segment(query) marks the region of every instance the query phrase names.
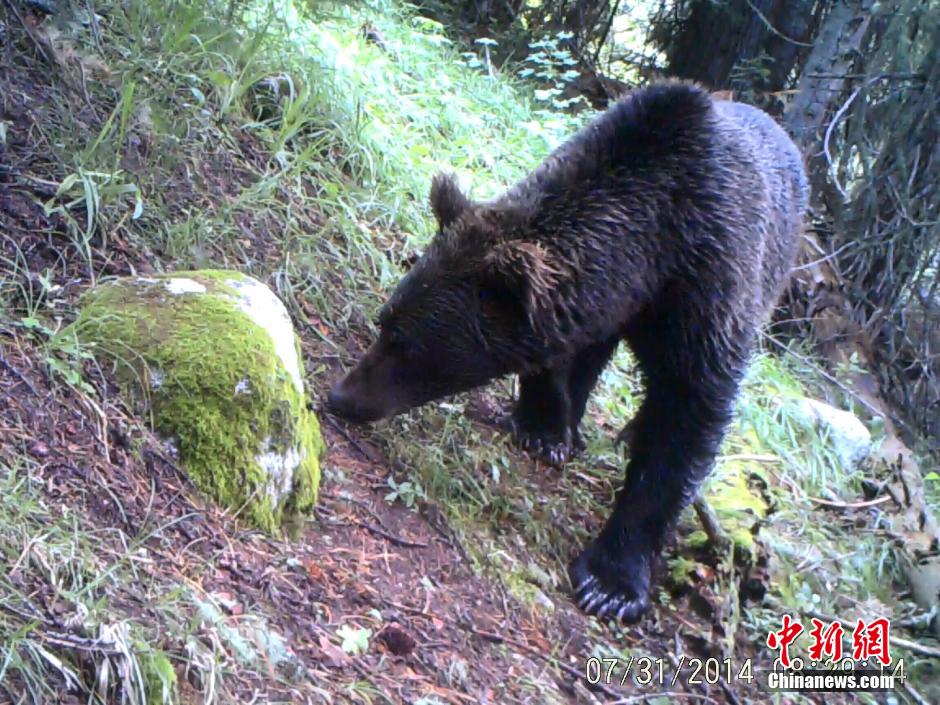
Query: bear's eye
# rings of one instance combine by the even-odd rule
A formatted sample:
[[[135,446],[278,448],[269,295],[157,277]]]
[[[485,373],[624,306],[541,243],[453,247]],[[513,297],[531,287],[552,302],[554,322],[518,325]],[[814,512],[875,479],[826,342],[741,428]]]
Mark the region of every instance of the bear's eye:
[[[499,293],[495,288],[482,286],[478,290],[478,298],[481,304],[494,301],[499,298]]]
[[[398,331],[394,331],[389,337],[388,342],[393,353],[402,359],[407,360],[415,358],[417,354],[418,349],[411,340]]]
[[[415,347],[409,338],[400,329],[392,329],[388,335],[388,343],[394,350],[406,357],[410,356],[414,353]]]
[[[489,287],[480,287],[478,291],[478,299],[481,312],[487,316],[499,316],[505,312],[506,292],[497,288]]]

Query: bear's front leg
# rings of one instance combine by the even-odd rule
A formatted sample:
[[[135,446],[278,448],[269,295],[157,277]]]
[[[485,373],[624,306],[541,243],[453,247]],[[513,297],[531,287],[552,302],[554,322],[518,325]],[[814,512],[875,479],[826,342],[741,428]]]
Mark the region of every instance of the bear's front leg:
[[[551,369],[520,378],[520,396],[511,418],[512,431],[518,442],[551,464],[560,465],[586,449],[578,429],[591,392],[600,374],[617,348],[620,338],[618,334],[582,349],[569,360]]]
[[[524,449],[546,462],[559,467],[584,448],[577,428],[572,428],[570,423],[571,403],[568,388],[568,374],[567,365],[520,377],[520,394],[509,420],[510,429],[517,443]]]
[[[650,588],[652,564],[657,552],[655,537],[645,536],[640,527],[627,525],[625,512],[616,511],[599,536],[590,543],[575,559],[569,567],[569,576],[579,608],[589,614],[595,614],[598,618],[610,617],[625,623],[635,623],[650,607]]]
[[[579,607],[589,614],[613,617],[622,622],[635,622],[650,606],[649,596],[652,566],[679,512],[693,497],[698,487],[712,466],[725,428],[730,418],[736,383],[734,379],[714,380],[706,389],[698,389],[695,385],[678,383],[651,385],[640,411],[631,423],[630,458],[624,487],[618,493],[613,513],[599,535],[574,560],[569,568],[569,576]]]

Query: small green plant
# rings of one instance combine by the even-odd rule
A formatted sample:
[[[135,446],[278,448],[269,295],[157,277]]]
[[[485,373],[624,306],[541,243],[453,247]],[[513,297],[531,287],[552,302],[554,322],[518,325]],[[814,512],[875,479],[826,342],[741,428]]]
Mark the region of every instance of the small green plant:
[[[343,624],[337,631],[337,635],[342,638],[341,649],[349,655],[360,655],[366,653],[369,647],[369,641],[372,635],[372,631],[366,628],[356,628]]]
[[[925,484],[925,490],[927,503],[933,508],[935,512],[940,512],[940,473],[935,471],[931,471],[924,476]]]
[[[123,200],[123,196],[132,196],[133,207],[129,216],[134,220],[139,219],[143,211],[143,198],[138,186],[125,180],[122,171],[109,172],[91,171],[80,168],[77,172],[70,174],[59,184],[55,196],[45,204],[46,216],[61,214],[68,222],[75,246],[90,268],[93,260],[91,240],[97,232],[100,236],[102,251],[107,248],[106,227],[102,227],[102,209],[110,203]],[[74,216],[72,210],[81,208],[84,212],[84,223]]]
[[[81,345],[73,334],[58,332],[49,327],[45,318],[36,314],[23,317],[16,323],[20,328],[26,331],[43,345],[44,359],[53,375],[59,378],[69,385],[87,394],[94,396],[96,390],[83,378],[82,365],[84,361],[93,359],[91,353]]]
[[[13,567],[13,573],[0,573],[0,602],[9,609],[0,610],[0,678],[6,693],[28,693],[31,702],[56,702],[65,688],[84,696],[89,703],[126,702],[132,705],[175,702],[175,672],[164,654],[147,645],[153,637],[109,604],[109,591],[117,580],[128,586],[136,586],[132,565],[136,544],[128,540],[122,554],[100,553],[102,536],[81,528],[73,518],[51,506],[34,477],[36,470],[25,458],[14,468],[0,462],[0,562]],[[36,589],[54,600],[57,608],[55,622],[35,606]],[[62,623],[69,623],[67,640],[63,639]],[[82,644],[81,651],[68,647],[70,643]]]
[[[414,509],[418,502],[427,500],[427,495],[420,483],[416,480],[409,480],[398,482],[392,477],[388,477],[388,484],[393,490],[385,495],[385,500],[391,503],[397,501],[401,501],[404,505],[410,509]]]
[[[80,344],[74,334],[60,333],[49,338],[45,359],[51,371],[62,379],[69,385],[78,389],[88,395],[96,396],[95,389],[84,378],[82,371],[82,365],[84,361],[93,359],[92,354]]]
[[[518,70],[518,75],[523,78],[536,81],[542,86],[534,91],[535,98],[544,105],[547,113],[546,117],[557,118],[556,113],[560,111],[575,112],[589,107],[584,97],[577,92],[568,90],[581,75],[576,68],[578,62],[564,45],[573,38],[573,33],[561,32],[529,44],[531,52],[524,58],[523,67]]]
[[[148,705],[170,705],[175,702],[178,685],[178,681],[176,673],[171,662],[165,653],[138,640],[134,645],[141,654],[141,667],[146,691],[148,695]]]

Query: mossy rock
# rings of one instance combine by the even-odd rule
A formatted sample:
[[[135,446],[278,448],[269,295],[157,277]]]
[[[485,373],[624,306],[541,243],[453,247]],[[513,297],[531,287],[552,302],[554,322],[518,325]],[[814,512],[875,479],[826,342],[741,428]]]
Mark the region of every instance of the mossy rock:
[[[114,280],[97,286],[83,296],[80,316],[68,329],[102,362],[111,362],[125,391],[152,419],[156,431],[176,443],[182,465],[193,484],[216,501],[263,530],[272,531],[310,511],[317,498],[322,440],[316,415],[307,408],[299,343],[284,305],[267,286],[252,278],[234,271],[204,270]]]

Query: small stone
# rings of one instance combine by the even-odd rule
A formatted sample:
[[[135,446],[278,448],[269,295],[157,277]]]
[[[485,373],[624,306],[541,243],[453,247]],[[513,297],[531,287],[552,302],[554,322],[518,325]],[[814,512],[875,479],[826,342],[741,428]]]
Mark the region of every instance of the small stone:
[[[384,644],[393,655],[400,656],[404,656],[409,654],[416,648],[416,641],[400,624],[392,622],[386,625],[379,633],[375,639]]]
[[[29,451],[33,457],[40,459],[47,458],[50,454],[50,448],[44,443],[38,441],[31,444]]]

